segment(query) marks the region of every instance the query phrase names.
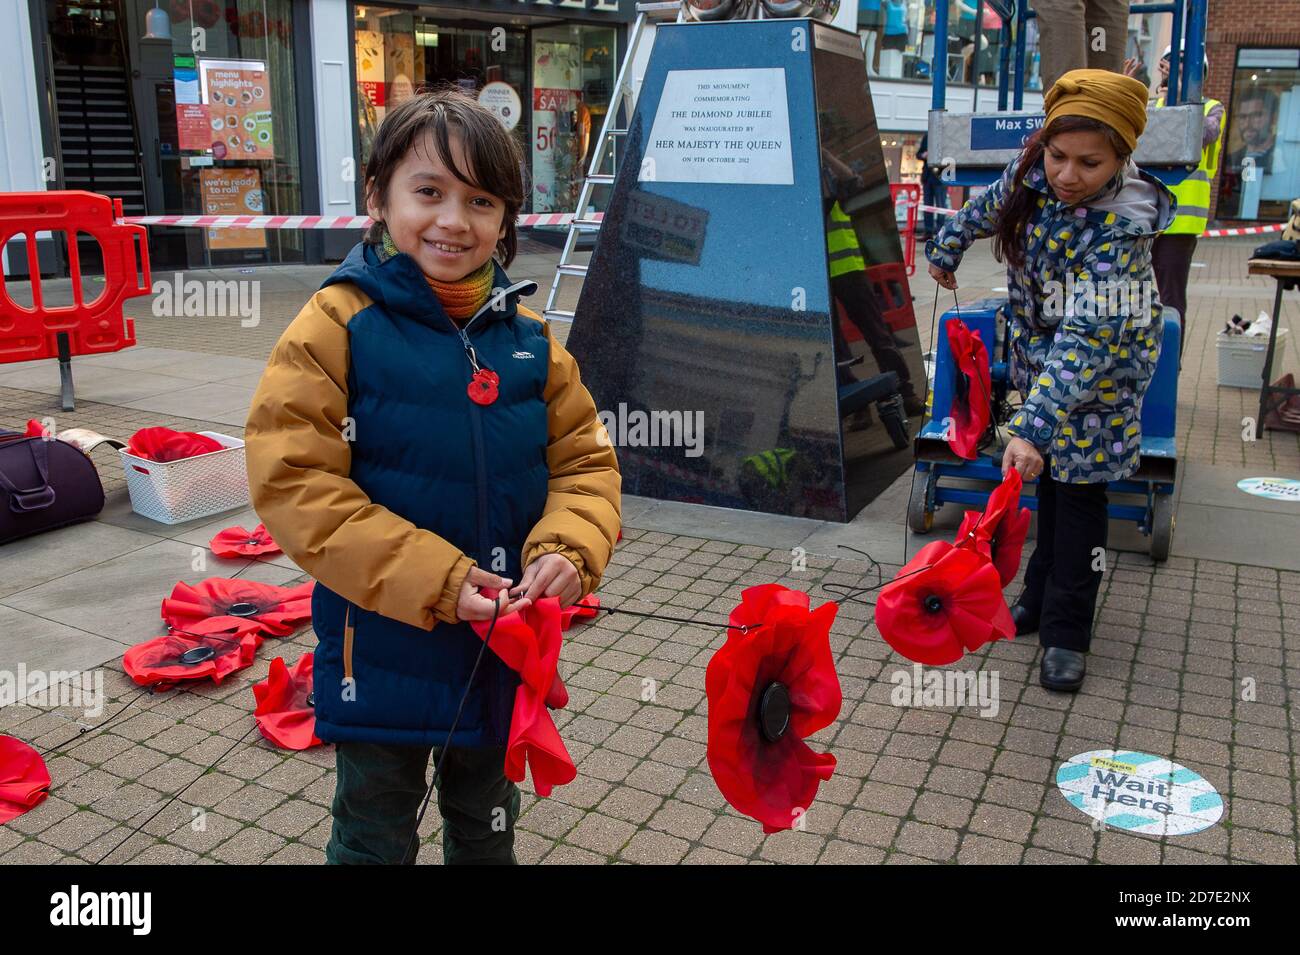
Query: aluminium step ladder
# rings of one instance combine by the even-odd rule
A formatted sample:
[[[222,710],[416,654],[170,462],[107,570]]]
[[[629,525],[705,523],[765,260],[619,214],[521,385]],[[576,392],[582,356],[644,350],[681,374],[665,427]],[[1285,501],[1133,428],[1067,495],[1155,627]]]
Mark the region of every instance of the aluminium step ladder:
[[[585,279],[588,266],[571,261],[580,235],[599,233],[602,218],[588,216],[587,212],[595,188],[612,188],[617,174],[617,149],[610,153],[611,173],[601,173],[606,154],[619,137],[627,136],[628,128],[616,126],[620,107],[626,106],[626,123],[630,126],[634,105],[631,87],[633,65],[648,24],[680,19],[682,9],[681,0],[666,0],[666,2],[638,2],[636,6],[637,16],[629,36],[628,45],[588,168],[562,250],[543,313],[547,321],[573,322],[575,312],[555,308],[561,281],[566,277]]]

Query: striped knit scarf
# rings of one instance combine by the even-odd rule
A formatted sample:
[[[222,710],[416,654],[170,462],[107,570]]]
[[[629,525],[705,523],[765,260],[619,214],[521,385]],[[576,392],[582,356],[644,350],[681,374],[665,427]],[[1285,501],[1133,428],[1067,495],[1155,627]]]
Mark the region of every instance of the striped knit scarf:
[[[425,278],[431,289],[440,301],[449,317],[458,322],[469,319],[488,301],[495,273],[493,263],[490,258],[479,269],[457,281],[447,282],[431,278],[426,273]],[[382,262],[399,253],[386,229],[383,234],[380,256]]]

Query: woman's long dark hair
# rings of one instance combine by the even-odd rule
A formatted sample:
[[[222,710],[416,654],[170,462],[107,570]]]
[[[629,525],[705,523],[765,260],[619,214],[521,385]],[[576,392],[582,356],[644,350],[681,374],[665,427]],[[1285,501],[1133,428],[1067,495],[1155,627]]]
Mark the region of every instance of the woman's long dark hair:
[[[1120,159],[1121,167],[1126,164],[1130,154],[1127,146],[1114,129],[1099,120],[1080,116],[1062,116],[1036,131],[1027,141],[1000,215],[998,226],[993,236],[993,252],[998,261],[1017,268],[1023,266],[1025,257],[1026,227],[1031,220],[1036,207],[1036,193],[1023,185],[1024,179],[1043,155],[1050,140],[1060,134],[1078,131],[1098,131],[1104,133]]]

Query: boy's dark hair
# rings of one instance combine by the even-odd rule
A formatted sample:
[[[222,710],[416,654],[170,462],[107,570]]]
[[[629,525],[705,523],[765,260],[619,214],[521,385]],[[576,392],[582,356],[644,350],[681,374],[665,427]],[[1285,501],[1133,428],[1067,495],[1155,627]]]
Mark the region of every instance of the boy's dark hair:
[[[407,153],[430,135],[440,161],[462,182],[493,194],[505,203],[505,236],[498,241],[496,252],[507,268],[517,253],[516,219],[523,203],[522,151],[516,139],[500,123],[494,114],[456,87],[444,86],[422,91],[389,111],[379,127],[364,174],[365,196],[376,196],[381,205],[386,204],[392,175]],[[455,165],[450,139],[453,132],[461,139],[477,180]],[[369,229],[364,241],[376,245],[381,242],[385,224],[376,221]]]
[[[1030,171],[1043,156],[1051,139],[1060,134],[1078,131],[1100,131],[1104,134],[1119,158],[1122,171],[1130,155],[1127,145],[1113,128],[1098,120],[1082,116],[1065,115],[1058,118],[1035,132],[1027,141],[1013,175],[993,239],[993,250],[997,260],[1018,268],[1024,265],[1026,240],[1026,228],[1036,208],[1036,194],[1022,184]]]

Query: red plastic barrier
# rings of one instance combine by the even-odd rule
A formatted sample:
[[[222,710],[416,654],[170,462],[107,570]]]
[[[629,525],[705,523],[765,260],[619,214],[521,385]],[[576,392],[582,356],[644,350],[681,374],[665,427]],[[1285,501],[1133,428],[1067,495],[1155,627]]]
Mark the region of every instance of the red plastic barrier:
[[[0,275],[0,364],[59,357],[58,338],[66,332],[70,355],[96,354],[121,350],[136,344],[133,320],[124,316],[123,305],[126,299],[151,293],[146,227],[117,222],[122,215],[121,200],[83,191],[52,191],[46,192],[0,193],[0,247],[15,236],[25,234],[33,307],[17,305],[9,296],[4,277]],[[35,237],[39,231],[66,232],[74,304],[54,307],[44,305]],[[81,231],[95,237],[103,251],[104,289],[92,302],[84,301],[76,234]],[[143,275],[143,285],[137,282],[138,273]],[[137,238],[140,264],[137,270]]]
[[[891,184],[890,189],[891,197],[897,209],[900,196],[904,197],[906,215],[904,225],[900,232],[906,272],[909,276],[915,273],[915,240],[919,209],[922,197],[920,184],[908,183]]]

